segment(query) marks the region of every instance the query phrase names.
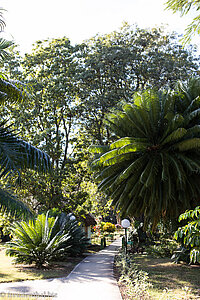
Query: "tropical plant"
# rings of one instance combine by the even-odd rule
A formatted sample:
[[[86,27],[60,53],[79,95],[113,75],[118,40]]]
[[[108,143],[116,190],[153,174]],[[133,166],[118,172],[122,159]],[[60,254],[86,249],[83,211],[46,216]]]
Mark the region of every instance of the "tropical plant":
[[[115,225],[109,222],[106,222],[103,227],[103,231],[106,232],[114,232],[116,229]]]
[[[14,223],[12,227],[13,240],[6,244],[7,250],[5,254],[16,257],[16,263],[21,263],[23,262],[29,264],[35,263],[36,267],[40,268],[56,260],[63,260],[70,254],[81,254],[86,248],[88,242],[83,232],[75,220],[71,221],[65,214],[62,214],[58,217],[49,217],[49,213],[39,215],[35,220],[31,219],[28,223],[24,221]]]
[[[91,150],[97,154],[97,158],[93,161],[92,166],[97,175],[95,180],[99,181],[99,188],[105,191],[113,200],[116,210],[120,210],[122,217],[127,215],[137,217],[144,216],[146,220],[152,221],[154,227],[161,217],[170,219],[177,217],[182,211],[195,205],[200,196],[199,174],[200,172],[200,124],[199,120],[200,108],[200,79],[193,79],[185,86],[179,83],[175,92],[157,91],[150,90],[146,91],[141,94],[135,94],[132,103],[124,105],[122,109],[107,116],[107,123],[116,140],[107,146],[91,146]]]
[[[187,224],[183,226],[179,227],[174,236],[177,241],[181,242],[182,246],[180,250],[175,252],[175,254],[172,258],[177,262],[182,259],[182,255],[184,254],[189,256],[190,258],[190,263],[200,263],[200,205],[193,210],[188,210],[184,213],[179,216],[179,222],[183,222],[183,221],[187,220]]]
[[[0,40],[0,59],[4,60],[5,59],[9,58],[10,56],[8,52],[5,50],[12,45],[13,45],[13,42],[12,41],[8,41],[5,39],[1,37]],[[4,31],[5,25],[6,25],[3,17],[3,13],[4,9],[2,8],[0,8],[0,33]]]
[[[74,255],[81,255],[86,249],[89,244],[89,239],[87,238],[86,237],[84,232],[82,228],[78,225],[78,221],[76,219],[72,220],[70,219],[70,215],[66,215],[65,213],[61,213],[58,220],[59,222],[60,230],[62,229],[64,234],[69,233],[70,239],[67,241],[66,246],[71,246],[68,248],[66,248],[68,253],[73,256]]]
[[[70,237],[68,233],[63,235],[62,231],[54,230],[57,226],[58,218],[49,218],[48,213],[46,215],[42,214],[37,217],[36,220],[31,219],[28,223],[24,221],[14,223],[12,230],[14,236],[13,240],[7,243],[6,246],[7,247],[6,254],[12,256],[16,257],[16,263],[21,263],[23,262],[29,264],[35,263],[36,267],[41,268],[45,264],[49,263],[56,258],[63,255],[66,247],[63,247],[63,243],[67,241]]]
[[[118,282],[120,287],[121,285],[126,287],[125,289],[126,293],[129,297],[129,299],[143,299],[145,300],[150,299],[148,289],[153,286],[150,283],[148,273],[142,270],[139,270],[137,265],[135,264],[134,259],[130,254],[126,255],[122,252],[117,255],[115,259],[115,266],[116,266],[120,276]]]
[[[19,139],[16,133],[10,127],[6,121],[2,120],[0,123],[0,180],[11,175],[17,175],[18,182],[20,182],[20,171],[28,168],[42,172],[46,172],[50,167],[50,161],[48,156],[44,153],[38,149],[32,146],[28,143],[24,141]],[[0,76],[0,103],[3,104],[8,101],[13,102],[18,102],[23,100],[24,93],[23,88],[19,88],[19,83],[14,83],[8,79],[5,75],[1,73]],[[13,196],[7,191],[0,188],[0,207],[5,210],[15,213],[21,214],[21,212],[31,213],[29,209],[23,203]],[[6,49],[13,43],[0,39],[0,59],[2,64],[9,56],[5,49]],[[2,31],[5,25],[2,15],[2,9],[0,9],[0,32]]]
[[[11,175],[15,177],[17,174],[17,182],[20,183],[21,181],[21,170],[30,169],[36,170],[43,173],[47,172],[50,168],[50,161],[48,155],[26,142],[19,139],[16,133],[11,130],[9,125],[6,125],[6,122],[1,122],[0,125],[0,178],[2,179]],[[12,196],[9,192],[4,190],[0,188],[0,207],[6,211],[14,213],[30,212],[23,202],[19,201],[16,197]]]

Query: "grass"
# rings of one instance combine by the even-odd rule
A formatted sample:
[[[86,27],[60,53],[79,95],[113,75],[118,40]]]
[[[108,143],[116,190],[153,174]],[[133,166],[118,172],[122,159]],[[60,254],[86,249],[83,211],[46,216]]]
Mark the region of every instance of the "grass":
[[[142,255],[134,255],[134,263],[139,267],[137,268],[146,271],[149,275],[149,280],[152,285],[152,288],[150,288],[149,292],[152,299],[174,299],[200,299],[200,266],[195,265],[191,266],[184,264],[173,264],[169,258],[154,258],[150,256]]]
[[[74,258],[69,258],[64,262],[57,262],[51,267],[53,268],[40,269],[36,269],[34,266],[30,265],[25,265],[21,264],[15,265],[13,263],[14,259],[10,257],[5,255],[5,249],[0,248],[0,283],[5,282],[10,282],[26,280],[45,279],[47,278],[66,277],[72,270],[83,258],[78,257]]]

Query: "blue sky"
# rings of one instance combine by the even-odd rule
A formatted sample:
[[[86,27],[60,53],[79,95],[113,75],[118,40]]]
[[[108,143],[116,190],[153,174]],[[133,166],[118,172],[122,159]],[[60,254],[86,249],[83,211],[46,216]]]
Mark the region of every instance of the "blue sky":
[[[168,24],[168,31],[174,30],[183,33],[184,29],[191,20],[191,16],[181,18],[178,14],[174,14],[170,11],[164,11],[164,0],[103,0],[99,1],[95,0],[36,0],[32,1],[24,0],[1,0],[1,6],[6,9],[5,18],[7,24],[6,29],[7,35],[13,38],[23,52],[29,52],[34,41],[48,38],[54,38],[66,36],[71,40],[72,44],[78,43],[93,36],[98,33],[108,33],[119,28],[124,20],[131,24],[137,23],[141,27],[145,28],[163,24]]]

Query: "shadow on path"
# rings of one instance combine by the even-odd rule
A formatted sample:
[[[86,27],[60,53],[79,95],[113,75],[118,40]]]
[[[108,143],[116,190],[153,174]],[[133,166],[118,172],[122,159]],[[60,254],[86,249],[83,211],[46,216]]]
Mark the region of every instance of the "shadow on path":
[[[119,238],[109,246],[99,252],[87,257],[80,263],[73,270],[67,277],[51,279],[28,281],[9,283],[4,283],[0,284],[0,293],[4,292],[17,293],[24,293],[29,294],[36,293],[49,293],[58,295],[55,299],[87,300],[120,300],[122,299],[115,279],[113,275],[113,267],[114,257],[121,244],[121,240]]]

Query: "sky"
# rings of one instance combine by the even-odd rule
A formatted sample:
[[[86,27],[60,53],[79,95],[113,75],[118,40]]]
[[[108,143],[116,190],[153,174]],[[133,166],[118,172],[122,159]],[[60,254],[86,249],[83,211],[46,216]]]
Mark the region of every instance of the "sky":
[[[72,44],[79,43],[94,36],[98,33],[102,34],[111,32],[119,29],[124,21],[133,24],[137,23],[139,27],[146,28],[158,26],[164,24],[168,24],[168,31],[176,31],[181,34],[192,19],[192,13],[188,16],[181,18],[178,13],[174,14],[170,11],[164,10],[164,6],[165,0],[84,0],[36,0],[32,1],[24,0],[1,0],[0,6],[7,10],[4,14],[6,25],[6,36],[13,40],[19,45],[22,52],[30,52],[34,41],[50,38],[57,38],[65,36],[70,39]],[[195,43],[198,43],[198,39],[195,39]]]

